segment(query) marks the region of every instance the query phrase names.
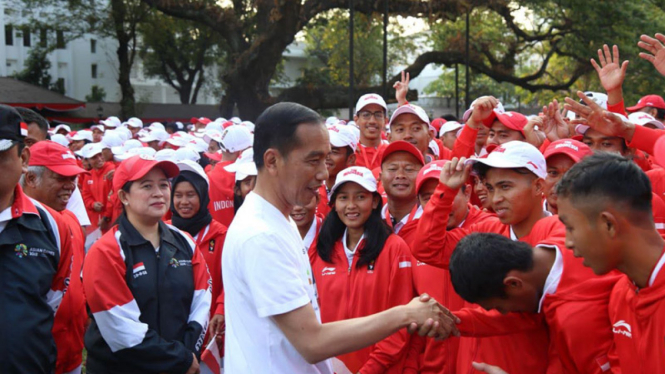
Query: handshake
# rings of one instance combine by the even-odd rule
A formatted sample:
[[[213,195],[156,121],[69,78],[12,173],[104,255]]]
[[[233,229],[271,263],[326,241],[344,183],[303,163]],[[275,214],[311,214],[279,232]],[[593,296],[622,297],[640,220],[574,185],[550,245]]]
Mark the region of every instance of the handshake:
[[[404,311],[405,319],[407,330],[410,334],[417,333],[421,336],[425,336],[439,340],[443,340],[447,338],[451,335],[459,337],[460,333],[456,326],[461,322],[459,318],[427,294],[423,294],[418,297],[414,298],[411,302],[401,307]]]

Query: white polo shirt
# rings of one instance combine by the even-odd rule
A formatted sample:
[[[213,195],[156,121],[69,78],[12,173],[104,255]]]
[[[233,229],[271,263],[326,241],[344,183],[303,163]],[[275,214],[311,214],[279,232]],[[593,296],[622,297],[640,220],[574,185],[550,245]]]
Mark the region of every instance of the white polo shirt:
[[[294,222],[283,215],[277,208],[255,193],[250,193],[237,213],[227,233],[222,256],[223,280],[225,292],[225,311],[226,333],[224,371],[228,374],[261,373],[314,373],[333,374],[329,359],[314,365],[308,364],[288,340],[271,317],[275,315],[286,313],[311,303],[320,322],[320,315],[315,285],[309,261],[308,254]]]

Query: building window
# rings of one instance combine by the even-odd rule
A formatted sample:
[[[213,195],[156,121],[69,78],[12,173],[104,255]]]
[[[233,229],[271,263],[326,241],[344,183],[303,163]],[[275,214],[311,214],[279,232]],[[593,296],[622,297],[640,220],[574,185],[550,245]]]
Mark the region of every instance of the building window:
[[[92,64],[91,67],[91,75],[93,79],[96,79],[97,77],[97,64]]]
[[[91,39],[90,42],[90,50],[92,54],[96,53],[96,41],[95,39]]]
[[[13,44],[13,26],[11,25],[5,25],[5,44],[9,46],[12,46]]]
[[[46,48],[48,43],[48,30],[45,28],[41,28],[40,31],[40,43],[39,43],[41,47]]]
[[[23,31],[23,43],[24,47],[30,47],[31,45],[31,32],[28,28],[24,28]]]
[[[57,30],[56,33],[56,47],[59,49],[65,49],[66,45],[65,47],[64,31],[60,30]]]

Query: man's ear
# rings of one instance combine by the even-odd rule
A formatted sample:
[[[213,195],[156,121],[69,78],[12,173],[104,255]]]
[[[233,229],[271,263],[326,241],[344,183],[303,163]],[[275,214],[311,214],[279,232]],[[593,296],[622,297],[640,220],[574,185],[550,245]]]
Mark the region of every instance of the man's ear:
[[[347,158],[347,167],[354,166],[356,163],[356,154],[354,153]]]
[[[617,217],[613,213],[606,211],[602,211],[598,216],[597,223],[598,227],[603,235],[607,235],[611,239],[617,238],[619,229]]]
[[[22,167],[22,173],[26,173],[28,169],[28,165],[30,157],[30,152],[29,147],[24,147],[20,155]]]
[[[506,276],[503,281],[505,293],[509,296],[514,294],[518,294],[522,292],[524,287],[524,282],[517,271],[510,271]]]
[[[544,179],[540,178],[536,178],[533,182],[534,190],[535,188],[535,193],[536,195],[541,197],[544,195],[545,189],[545,183]]]
[[[275,176],[277,172],[277,166],[279,162],[281,162],[282,157],[278,150],[273,148],[269,148],[263,155],[264,164],[264,168],[267,170],[270,175]]]

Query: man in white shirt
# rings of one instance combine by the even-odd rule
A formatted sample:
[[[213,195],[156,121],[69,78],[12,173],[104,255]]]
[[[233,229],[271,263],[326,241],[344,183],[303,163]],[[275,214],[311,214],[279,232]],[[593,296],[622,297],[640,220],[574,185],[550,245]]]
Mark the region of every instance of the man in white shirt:
[[[226,322],[225,369],[227,373],[333,373],[329,358],[354,351],[377,342],[402,328],[435,338],[444,338],[451,334],[459,336],[455,324],[459,321],[448,310],[426,295],[415,299],[407,305],[399,306],[371,316],[321,325],[315,284],[309,263],[307,252],[295,224],[289,215],[294,205],[305,205],[318,193],[318,189],[328,176],[325,160],[330,150],[330,141],[324,122],[316,112],[295,103],[281,103],[268,108],[257,120],[255,131],[254,158],[258,171],[256,186],[237,213],[228,231],[222,258]]]

